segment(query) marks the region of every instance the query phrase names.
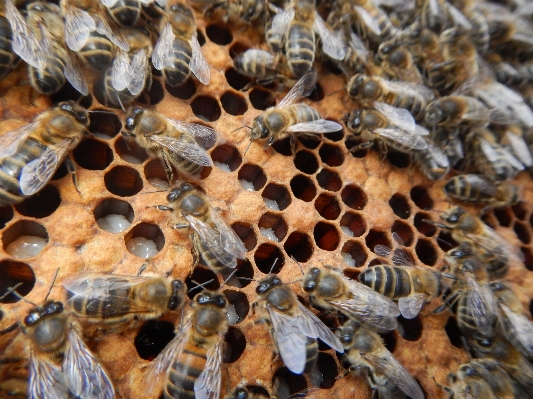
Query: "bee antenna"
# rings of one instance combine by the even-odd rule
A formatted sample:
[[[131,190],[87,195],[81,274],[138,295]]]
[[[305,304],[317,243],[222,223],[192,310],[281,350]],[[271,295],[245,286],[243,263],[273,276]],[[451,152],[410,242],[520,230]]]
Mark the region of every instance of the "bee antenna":
[[[253,141],[251,138],[250,142],[247,147],[243,155],[243,156],[246,155],[247,151],[248,151]]]
[[[139,276],[144,272],[148,265],[148,263],[146,262],[142,264],[137,273],[137,276]]]
[[[149,191],[141,193],[142,194],[157,193],[161,192],[165,192],[168,190],[157,190],[153,191]]]
[[[290,282],[284,283],[287,284],[292,284],[302,281],[302,278],[297,279]]]
[[[198,283],[197,281],[193,280],[190,281],[195,284],[196,284],[196,286],[190,289],[187,293],[189,293],[195,290],[196,289],[201,288],[205,288],[206,285],[214,281],[214,279],[211,279],[203,283]]]
[[[445,240],[440,237],[437,236],[436,239],[446,245],[452,247],[452,244]]]
[[[248,128],[246,127],[250,128],[246,125],[240,127],[236,129],[235,129],[229,133],[233,133],[244,128]]]
[[[273,263],[268,274],[271,274],[273,269],[274,269],[275,266],[279,259],[280,258],[276,258]]]
[[[219,291],[231,278],[235,275],[238,270],[239,269],[234,269],[230,274],[224,281],[222,285],[221,285],[217,291]]]
[[[250,278],[244,277],[235,277],[240,280],[256,281],[258,280]]]
[[[22,282],[20,282],[15,285],[15,286],[8,288],[8,289],[1,297],[0,295],[0,300],[4,299],[4,298],[12,293],[24,283]]]
[[[3,296],[1,297],[7,296],[9,293],[14,295],[20,299],[36,307],[38,307],[38,305],[31,301],[30,301],[21,295],[16,291],[16,287],[17,289],[19,285],[22,285],[22,283],[18,283],[16,286],[8,290],[11,291],[7,293]]]
[[[346,85],[341,88],[333,92],[328,94],[327,97],[328,97],[337,93],[347,88],[348,85]]]
[[[294,257],[294,256],[291,255],[291,259],[298,265],[301,271],[302,275],[304,275],[305,274],[301,265]]]
[[[44,299],[45,302],[46,300],[50,294],[53,287],[59,271],[59,267],[56,271],[53,279],[48,292]]]

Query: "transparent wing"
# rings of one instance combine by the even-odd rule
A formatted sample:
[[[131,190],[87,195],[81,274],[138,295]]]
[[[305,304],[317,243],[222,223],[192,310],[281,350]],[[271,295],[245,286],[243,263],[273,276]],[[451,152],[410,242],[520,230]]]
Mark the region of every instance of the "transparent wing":
[[[303,317],[307,319],[307,322],[313,324],[318,334],[316,338],[320,338],[324,342],[339,353],[343,353],[344,349],[341,343],[336,335],[316,316],[307,308],[298,301],[299,309]]]
[[[128,43],[120,31],[120,29],[117,25],[111,18],[104,8],[98,7],[96,12],[93,15],[95,23],[95,30],[99,33],[106,36],[111,42],[121,49],[125,51],[129,51],[130,47]]]
[[[212,166],[213,164],[211,159],[206,151],[199,146],[196,142],[192,143],[178,138],[171,137],[164,135],[152,135],[149,139],[166,148],[180,157],[201,166]]]
[[[32,351],[30,356],[29,367],[28,365],[29,376],[28,395],[29,399],[40,399],[44,398],[55,399],[63,399],[67,397],[69,392],[59,366],[53,363],[35,356]]]
[[[476,325],[482,333],[488,335],[493,329],[493,323],[494,323],[497,309],[496,301],[491,290],[477,283],[474,277],[471,276],[470,273],[464,273],[465,277],[468,288],[469,288],[467,301],[468,307],[471,311]]]
[[[447,154],[438,146],[434,144],[431,140],[426,138],[427,148],[428,153],[430,153],[433,159],[436,163],[442,167],[448,168],[450,167],[450,163]]]
[[[41,190],[50,180],[62,161],[71,144],[71,140],[67,139],[55,146],[47,148],[41,156],[25,165],[21,172],[20,181],[20,185],[21,191],[24,195],[29,196],[34,194]]]
[[[495,196],[497,192],[497,187],[492,181],[478,175],[470,174],[464,176],[468,181],[471,187],[477,191],[489,196]]]
[[[41,47],[37,39],[28,27],[25,20],[11,0],[6,0],[5,9],[5,15],[11,26],[12,32],[12,41],[11,45],[14,52],[22,58],[27,63],[33,67],[39,69],[43,69],[45,66],[45,61]]]
[[[374,102],[374,108],[380,112],[388,118],[391,123],[401,129],[411,133],[415,132],[416,123],[412,115],[408,110],[400,108],[395,107],[385,103],[379,102]]]
[[[405,131],[396,129],[386,128],[379,128],[374,130],[374,132],[379,134],[402,145],[414,150],[424,150],[427,148],[427,144],[423,137],[424,136],[415,135]]]
[[[222,348],[223,350],[223,337],[219,335],[218,340],[215,345],[210,348],[207,352],[207,360],[204,368],[194,383],[195,398],[200,399],[219,399],[220,394],[221,382]]]
[[[447,4],[447,10],[451,16],[455,23],[455,25],[465,28],[466,30],[470,30],[472,29],[472,25],[470,22],[461,11],[452,5],[451,4]]]
[[[296,11],[292,7],[287,10],[278,9],[281,10],[273,17],[271,29],[275,32],[280,35],[284,35],[288,29],[289,25],[293,19]]]
[[[159,38],[154,47],[152,54],[152,63],[157,70],[162,70],[171,66],[173,61],[173,43],[175,39],[175,35],[173,31],[170,23],[167,23],[162,30]]]
[[[382,32],[380,27],[378,21],[375,19],[362,7],[354,5],[353,7],[354,9],[357,13],[359,17],[366,27],[376,35],[379,36]]]
[[[343,60],[346,54],[344,45],[342,41],[330,31],[322,19],[317,13],[314,20],[314,28],[322,40],[322,47],[325,53],[334,59]]]
[[[269,52],[264,50],[256,49],[249,49],[241,55],[247,59],[254,60],[258,64],[269,66],[273,66],[275,61],[274,56]]]
[[[397,81],[390,81],[385,79],[374,77],[374,79],[378,80],[385,86],[390,90],[398,94],[404,93],[412,96],[416,96],[421,95],[428,102],[432,100],[435,96],[432,90],[426,86],[418,83]]]
[[[144,48],[135,53],[130,65],[133,73],[133,78],[128,85],[128,89],[132,95],[137,95],[141,93],[145,86],[146,81],[150,68],[148,54],[148,50]]]
[[[128,52],[118,49],[115,55],[112,66],[111,73],[111,83],[114,89],[118,91],[123,91],[129,85],[132,80],[134,76],[132,68],[130,64],[130,58]]]
[[[244,259],[247,251],[243,243],[235,232],[224,220],[220,214],[216,211],[212,209],[211,212],[211,219],[215,224],[222,237],[222,242],[224,247],[227,252],[233,253],[236,257],[240,259]]]
[[[403,297],[398,300],[398,305],[401,313],[404,318],[408,319],[412,319],[416,317],[419,313],[423,305],[427,298],[427,295],[419,293],[420,294],[412,294],[406,297]]]
[[[196,139],[201,139],[202,143],[206,148],[210,148],[215,145],[220,135],[217,131],[209,127],[203,125],[170,119],[167,119],[175,128],[181,131],[185,131],[192,135]]]
[[[6,133],[0,136],[0,159],[3,158],[8,157],[16,153],[20,147],[32,132],[39,126],[40,122],[34,122],[29,124],[28,124],[14,130]]]
[[[514,335],[526,350],[530,356],[533,356],[533,323],[524,315],[513,312],[510,308],[503,304],[499,304],[509,322],[514,330]],[[512,338],[509,335],[508,338]]]
[[[355,50],[358,56],[364,60],[366,61],[368,58],[370,52],[367,47],[366,45],[355,33],[351,32],[350,39],[350,43]]]
[[[280,102],[275,108],[281,108],[289,105],[301,97],[306,93],[309,94],[314,88],[316,84],[317,76],[316,72],[313,71],[308,73],[301,78],[293,87],[289,92]]]
[[[67,53],[66,62],[64,73],[66,78],[76,90],[80,93],[85,96],[89,94],[89,88],[75,55],[68,49],[66,49],[66,55]]]
[[[336,132],[342,130],[342,126],[335,122],[323,119],[312,121],[299,123],[291,126],[286,130],[289,132],[300,132],[321,133],[325,133]]]
[[[74,396],[86,399],[115,399],[115,391],[112,383],[109,377],[97,358],[91,352],[74,329],[71,329],[68,336],[68,344],[64,356],[63,365],[62,369],[67,385]]]
[[[523,138],[511,132],[506,132],[505,136],[514,154],[523,165],[527,167],[533,166],[533,158],[531,153],[526,142],[525,142]]]
[[[498,153],[488,141],[481,137],[479,137],[479,140],[481,148],[486,157],[492,162],[499,161],[501,156]],[[504,157],[511,166],[517,170],[523,170],[524,168],[523,164],[519,161],[508,151],[504,147],[499,146],[499,150]]]
[[[205,85],[209,84],[210,78],[210,72],[208,64],[204,56],[199,43],[197,37],[196,33],[194,33],[191,38],[190,42],[192,50],[192,54],[191,59],[189,65],[191,70],[200,82]]]
[[[85,11],[73,6],[67,1],[64,4],[65,32],[65,40],[68,47],[74,51],[79,51],[86,43],[91,32],[95,30],[96,26],[95,22],[91,15]]]
[[[117,0],[100,0],[103,5],[109,8],[111,8],[119,1]]]

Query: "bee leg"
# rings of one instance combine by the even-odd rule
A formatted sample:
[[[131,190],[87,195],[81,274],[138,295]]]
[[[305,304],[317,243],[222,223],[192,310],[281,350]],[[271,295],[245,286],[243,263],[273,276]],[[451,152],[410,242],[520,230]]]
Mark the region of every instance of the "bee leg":
[[[370,142],[362,142],[364,143],[360,143],[360,144],[353,147],[348,151],[353,152],[358,152],[356,151],[367,149],[372,147],[374,143]]]
[[[72,176],[73,183],[75,187],[77,192],[81,195],[82,195],[78,187],[77,180],[76,172],[76,168],[69,156],[65,156],[65,163],[68,171]]]
[[[171,184],[173,177],[173,173],[171,165],[167,157],[167,156],[163,151],[162,156],[164,163],[165,172],[167,176],[168,182]]]
[[[292,154],[295,154],[296,150],[296,146],[295,135],[293,134],[291,134],[289,139],[290,143],[291,151]]]
[[[188,223],[178,223],[180,224],[175,224],[171,227],[174,229],[181,229],[190,228],[190,224]]]
[[[191,235],[190,233],[190,238],[193,244],[192,247],[191,252],[193,256],[193,262],[191,272],[192,275],[192,271],[197,265],[201,259],[201,255],[199,250],[198,249],[198,245],[199,245],[197,241],[196,236],[193,232]]]
[[[265,145],[264,148],[265,149],[273,144],[274,140],[275,140],[275,136],[273,135],[272,134],[269,138],[269,139]]]

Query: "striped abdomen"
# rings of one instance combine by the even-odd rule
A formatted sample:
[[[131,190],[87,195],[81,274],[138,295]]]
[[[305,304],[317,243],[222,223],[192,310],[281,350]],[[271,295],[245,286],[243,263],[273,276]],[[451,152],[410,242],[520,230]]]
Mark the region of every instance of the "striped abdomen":
[[[62,52],[61,53],[57,52],[50,54],[46,57],[46,65],[44,69],[39,69],[29,66],[29,74],[33,87],[42,93],[47,95],[54,94],[62,88],[66,81],[64,71],[66,62]]]
[[[306,373],[311,372],[315,366],[317,362],[318,354],[318,344],[316,339],[314,338],[307,337],[306,350],[306,363],[304,371]]]
[[[173,45],[173,65],[170,67],[163,70],[166,83],[172,87],[179,86],[185,83],[191,72],[189,64],[191,60],[192,52],[191,46],[188,41],[181,38],[175,38]]]
[[[20,189],[20,184],[19,180],[23,167],[43,154],[47,147],[40,142],[32,138],[28,138],[12,156],[0,159],[0,205],[7,205],[20,202],[25,198]]]
[[[213,255],[211,247],[213,246],[209,246],[209,243],[204,243],[200,238],[197,233],[193,233],[192,242],[193,240],[193,245],[198,255],[202,258],[206,265],[216,271],[221,272],[227,267],[222,263]]]
[[[12,47],[12,32],[10,24],[4,16],[0,16],[0,79],[4,78],[12,69],[14,65],[18,59],[17,55],[13,52]]]
[[[445,186],[445,191],[449,194],[464,201],[471,202],[490,202],[496,193],[496,186],[492,185],[490,181],[486,182],[476,175],[458,175],[448,181]],[[480,190],[480,186],[484,187]],[[490,189],[491,185],[494,189]],[[484,185],[481,186],[482,182]]]
[[[306,104],[295,104],[289,106],[284,109],[289,115],[292,123],[290,124],[292,125],[304,122],[308,122],[316,120],[321,119],[320,113],[313,108]]]
[[[411,93],[396,93],[390,92],[384,98],[383,102],[387,103],[395,107],[400,108],[407,109],[411,113],[415,120],[420,121],[424,119],[427,103],[423,97],[415,92]]]
[[[180,156],[177,153],[169,151],[165,149],[165,153],[170,161],[179,171],[190,175],[194,175],[198,174],[203,170],[203,166],[185,159]],[[191,135],[180,132],[176,130],[173,136],[179,139],[180,141],[188,143],[194,146],[198,146],[197,142],[194,139]]]
[[[490,148],[478,148],[477,151],[481,158],[475,162],[481,172],[490,178],[497,180],[507,180],[513,177],[518,171],[508,162],[507,153],[500,147],[493,146]],[[482,146],[479,142],[478,146]]]
[[[197,379],[205,367],[207,356],[207,349],[198,347],[187,341],[178,359],[175,360],[169,369],[162,397],[165,399],[195,399],[194,384]]]
[[[407,296],[411,293],[411,285],[408,273],[400,268],[388,265],[375,265],[364,270],[359,276],[360,282],[375,290],[379,293],[392,299],[398,299]]]
[[[488,336],[483,334],[477,326],[473,316],[471,308],[468,304],[469,296],[468,292],[457,292],[444,297],[445,304],[449,307],[456,316],[458,326],[461,332],[465,337],[474,339],[479,338],[488,338]],[[483,332],[487,334],[487,331]]]
[[[116,90],[112,85],[111,77],[112,69],[113,68],[109,68],[106,72],[105,76],[104,89],[104,94],[106,99],[112,104],[116,106],[122,106],[130,104],[136,100],[140,96],[138,95],[134,96],[129,92],[128,87],[121,91]]]
[[[109,39],[105,36],[94,32],[92,32],[87,42],[83,48],[79,50],[79,54],[88,62],[91,67],[99,71],[103,71],[109,67],[113,60],[113,45]]]
[[[299,79],[312,69],[315,56],[315,37],[314,30],[308,26],[297,22],[293,22],[289,30],[285,46],[285,51],[290,71]]]
[[[110,10],[112,14],[122,25],[127,26],[133,26],[138,20],[140,16],[141,12],[141,1],[137,0],[118,0],[116,4]]]

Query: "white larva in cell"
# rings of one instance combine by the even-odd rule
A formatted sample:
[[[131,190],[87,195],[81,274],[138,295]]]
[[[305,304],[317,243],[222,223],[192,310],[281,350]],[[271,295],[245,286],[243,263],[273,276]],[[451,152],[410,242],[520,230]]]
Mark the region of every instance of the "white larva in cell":
[[[351,237],[355,236],[354,235],[353,232],[348,228],[350,227],[345,226],[341,226],[341,230],[347,235]]]
[[[170,188],[170,183],[169,185],[168,181],[155,177],[157,178],[150,178],[147,180],[150,184],[159,189],[165,190],[169,188]]]
[[[341,256],[342,256],[344,262],[349,266],[355,266],[355,261],[351,255],[349,253],[341,252]]]
[[[253,183],[243,179],[242,179],[240,180],[239,181],[241,186],[244,190],[249,191],[255,191],[255,189]]]
[[[227,172],[231,172],[229,165],[215,161],[214,160],[214,165],[223,171]]]
[[[271,240],[277,242],[279,242],[279,240],[277,236],[276,236],[274,232],[271,228],[267,228],[259,227],[259,229],[262,235]]]
[[[230,303],[229,303],[227,307],[227,315],[228,323],[231,325],[237,324],[240,320],[240,318],[237,313],[234,305]]]
[[[131,224],[126,218],[125,216],[118,214],[110,214],[101,218],[96,221],[99,227],[102,229],[112,233],[119,233],[123,231],[128,228]]]
[[[21,236],[9,244],[5,249],[7,253],[15,258],[21,259],[22,258],[29,258],[38,255],[43,249],[47,245],[47,240],[41,237],[31,236],[23,235],[25,236]]]
[[[134,164],[141,164],[142,162],[141,160],[134,156],[129,154],[122,154],[121,157],[123,160],[129,163]]]
[[[108,140],[112,138],[112,137],[104,133],[99,132],[95,132],[94,134],[93,132],[93,136],[100,139]]]
[[[146,238],[142,237],[134,237],[127,242],[126,245],[127,248],[130,253],[137,256],[141,258],[147,259],[155,256],[158,252],[155,242]]]
[[[280,211],[279,207],[276,201],[266,198],[263,197],[263,199],[267,207],[271,209],[276,211]]]

